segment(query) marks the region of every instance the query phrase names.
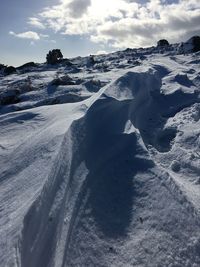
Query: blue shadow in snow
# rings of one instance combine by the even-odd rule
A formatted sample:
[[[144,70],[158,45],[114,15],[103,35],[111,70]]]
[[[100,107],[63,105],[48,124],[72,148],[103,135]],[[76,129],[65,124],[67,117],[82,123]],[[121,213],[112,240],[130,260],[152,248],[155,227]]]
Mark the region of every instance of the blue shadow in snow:
[[[86,131],[87,135],[86,140],[88,155],[86,155],[86,164],[89,171],[87,178],[87,186],[89,194],[88,202],[91,209],[91,214],[100,230],[107,236],[114,238],[119,236],[126,235],[127,230],[133,216],[132,212],[135,198],[137,197],[137,192],[134,183],[134,176],[139,172],[144,172],[153,166],[153,162],[147,159],[142,159],[137,157],[138,154],[145,153],[139,144],[135,133],[128,134],[123,133],[124,127],[128,117],[128,113],[129,101],[119,101],[112,99],[103,99],[96,102],[89,110],[86,119]]]

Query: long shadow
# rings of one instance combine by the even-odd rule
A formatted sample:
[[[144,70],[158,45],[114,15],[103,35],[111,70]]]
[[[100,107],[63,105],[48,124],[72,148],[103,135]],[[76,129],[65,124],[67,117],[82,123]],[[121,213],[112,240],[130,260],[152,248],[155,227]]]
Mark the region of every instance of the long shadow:
[[[50,82],[47,87],[47,91],[48,95],[51,95],[55,93],[57,88],[58,87],[54,85],[53,86]]]
[[[88,202],[91,209],[91,213],[97,225],[104,235],[114,238],[119,236],[126,235],[128,227],[133,216],[132,211],[134,200],[137,195],[134,185],[134,177],[136,173],[145,171],[154,165],[150,160],[137,158],[137,155],[144,152],[139,144],[135,133],[129,134],[123,133],[124,127],[128,117],[128,112],[129,102],[125,101],[122,102],[111,99],[103,99],[96,102],[90,109],[86,117],[86,130],[87,134],[86,141],[88,154],[86,156],[86,165],[90,172],[86,178],[88,191],[90,192]]]
[[[28,121],[33,119],[40,114],[29,112],[25,112],[21,113],[16,115],[17,114],[15,114],[11,116],[5,116],[5,120],[3,116],[2,116],[0,120],[1,124],[1,126],[12,123],[23,123],[24,121]]]
[[[166,118],[172,117],[176,115],[175,114],[179,112],[185,108],[197,102],[198,103],[200,102],[199,97],[199,92],[190,93],[186,93],[180,90],[178,91],[176,91],[171,94],[167,95],[164,95],[160,94],[157,98],[157,103],[159,103],[160,110],[162,110],[162,111],[161,115]]]

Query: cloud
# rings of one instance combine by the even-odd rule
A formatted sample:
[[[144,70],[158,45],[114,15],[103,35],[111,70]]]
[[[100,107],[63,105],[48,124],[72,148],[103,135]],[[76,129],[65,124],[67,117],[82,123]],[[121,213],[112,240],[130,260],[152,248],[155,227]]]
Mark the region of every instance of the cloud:
[[[42,23],[38,18],[32,17],[28,19],[28,24],[29,24],[34,27],[40,29],[45,29],[44,23],[43,25]]]
[[[100,50],[96,52],[96,55],[101,55],[109,53],[104,50]]]
[[[91,0],[75,0],[71,2],[68,5],[69,11],[71,16],[75,18],[77,18],[81,17],[87,12],[88,8],[91,4]]]
[[[27,39],[38,40],[40,39],[40,35],[36,32],[30,31],[20,33],[16,33],[12,31],[10,31],[9,34],[14,36],[18,38]]]
[[[40,34],[38,35],[42,38],[48,38],[50,36],[46,34]]]
[[[85,35],[93,42],[106,44],[112,47],[119,48],[145,46],[154,45],[160,38],[165,38],[172,42],[176,42],[184,39],[193,33],[200,34],[200,4],[199,0],[100,0],[60,0],[58,4],[46,8],[39,13],[36,20],[32,18],[32,22],[36,24],[39,22],[49,28],[61,34],[68,35]]]
[[[20,33],[16,33],[12,31],[10,31],[9,34],[15,37],[23,39],[27,39],[31,40],[31,45],[35,44],[34,41],[37,41],[42,39],[47,40],[48,40],[49,36],[50,35],[44,34],[40,34],[36,32],[30,31]]]

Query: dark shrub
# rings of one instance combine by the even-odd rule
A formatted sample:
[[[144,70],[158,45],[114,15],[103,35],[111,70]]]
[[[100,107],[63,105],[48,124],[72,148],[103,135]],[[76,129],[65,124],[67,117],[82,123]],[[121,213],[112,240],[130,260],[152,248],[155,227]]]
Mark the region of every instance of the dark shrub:
[[[60,50],[61,49],[54,49],[50,51],[49,52],[46,57],[47,64],[49,64],[53,65],[59,62],[63,59],[63,56]]]
[[[162,39],[157,42],[157,46],[162,47],[170,45],[169,44],[169,43],[166,39]]]
[[[0,70],[3,70],[6,66],[4,64],[0,64]]]
[[[4,69],[4,73],[5,75],[9,75],[15,73],[16,73],[16,68],[12,66],[9,66]]]

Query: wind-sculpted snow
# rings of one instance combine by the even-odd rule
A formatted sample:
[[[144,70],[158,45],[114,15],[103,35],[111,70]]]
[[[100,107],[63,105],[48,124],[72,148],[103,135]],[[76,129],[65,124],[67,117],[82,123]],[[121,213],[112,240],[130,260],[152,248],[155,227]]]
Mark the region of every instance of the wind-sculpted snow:
[[[18,138],[21,143],[19,153],[13,140],[12,145],[16,155],[11,158],[10,168],[2,161],[4,169],[3,181],[11,183],[14,178],[23,186],[31,177],[30,188],[35,190],[29,197],[23,196],[24,205],[22,210],[16,209],[18,216],[13,225],[5,227],[6,222],[0,220],[12,243],[8,245],[9,249],[16,248],[11,252],[4,250],[4,255],[0,254],[4,266],[33,267],[55,267],[100,266],[104,267],[131,266],[181,266],[196,267],[200,265],[200,200],[199,196],[200,158],[199,152],[200,138],[200,90],[198,86],[199,69],[193,64],[188,71],[189,60],[183,64],[184,56],[171,59],[163,56],[162,58],[147,59],[143,66],[139,66],[126,70],[115,71],[109,76],[110,82],[85,100],[72,104],[66,104],[34,108],[25,113],[19,112],[2,115],[0,119],[4,126],[2,131],[10,136],[12,131],[19,134],[18,121],[22,121],[29,135],[28,139]],[[27,169],[31,172],[40,165],[40,171],[31,176],[19,175]],[[11,208],[11,203],[3,198],[4,207],[10,207],[10,213],[4,213],[5,216],[13,216],[14,212]],[[22,164],[18,158],[28,155],[29,159]],[[36,123],[31,131],[29,120]],[[32,157],[28,152],[29,148],[33,152]],[[54,146],[48,143],[54,139]],[[43,165],[38,164],[43,158]],[[4,183],[4,190],[9,191]],[[101,73],[97,78],[102,79]],[[9,157],[9,150],[5,156]],[[45,152],[49,149],[51,153]]]

